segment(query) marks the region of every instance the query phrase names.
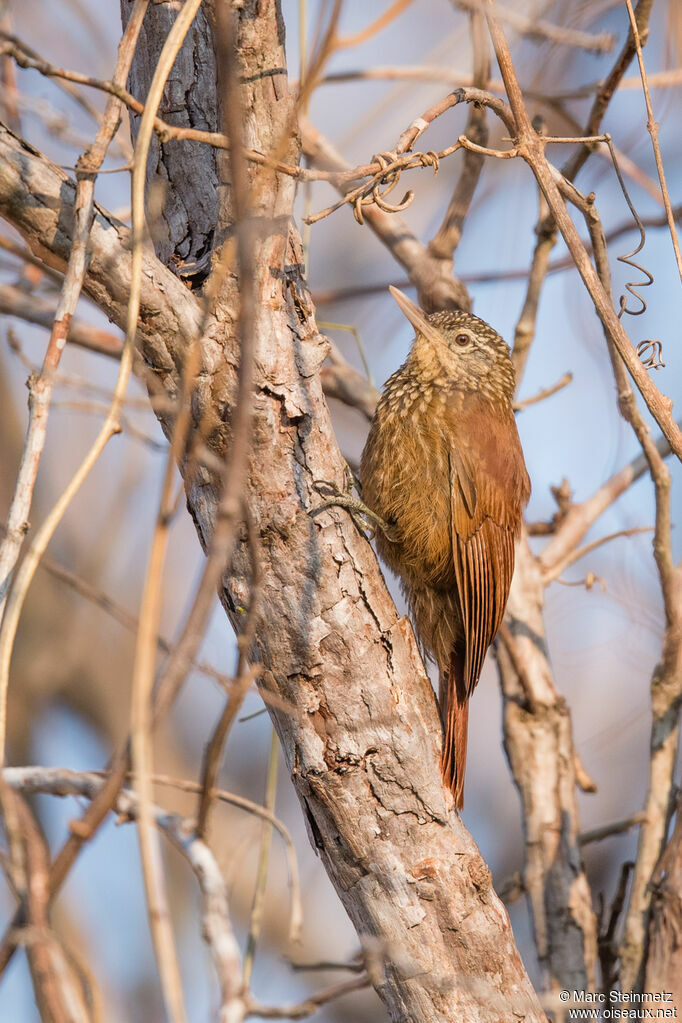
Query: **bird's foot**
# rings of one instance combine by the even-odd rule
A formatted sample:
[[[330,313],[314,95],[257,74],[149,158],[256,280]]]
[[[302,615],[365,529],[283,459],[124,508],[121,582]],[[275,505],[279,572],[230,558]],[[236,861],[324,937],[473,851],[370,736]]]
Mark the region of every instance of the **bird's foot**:
[[[381,530],[390,541],[396,541],[395,529],[380,516],[369,508],[362,500],[352,494],[352,488],[357,489],[358,485],[350,469],[346,467],[345,489],[340,489],[336,483],[322,480],[313,482],[314,489],[322,495],[326,492],[327,496],[323,503],[310,510],[313,515],[332,507],[342,507],[346,509],[359,529],[371,540],[375,537],[377,530]]]

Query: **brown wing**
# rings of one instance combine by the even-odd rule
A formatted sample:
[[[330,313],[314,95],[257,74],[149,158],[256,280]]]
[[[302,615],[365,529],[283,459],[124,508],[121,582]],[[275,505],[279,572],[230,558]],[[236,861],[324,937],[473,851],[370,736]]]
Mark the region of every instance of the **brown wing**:
[[[453,555],[464,642],[464,661],[461,681],[463,690],[459,697],[469,697],[477,684],[488,648],[492,642],[502,621],[511,583],[514,563],[514,531],[486,517],[468,540],[464,539],[459,530],[453,529]]]
[[[500,421],[476,414],[474,409],[465,432],[458,432],[467,442],[452,448],[450,455],[450,493],[452,554],[463,641],[452,653],[447,681],[441,679],[442,702],[446,728],[443,762],[444,775],[454,794],[458,806],[462,807],[467,733],[468,701],[478,681],[487,651],[502,621],[514,569],[514,542],[519,528],[522,509],[529,495],[529,483],[512,413]]]

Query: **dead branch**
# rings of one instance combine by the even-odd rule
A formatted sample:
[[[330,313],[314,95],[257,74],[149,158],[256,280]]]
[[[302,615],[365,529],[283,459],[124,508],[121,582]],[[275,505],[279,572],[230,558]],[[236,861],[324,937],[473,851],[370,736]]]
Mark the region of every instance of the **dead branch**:
[[[626,833],[643,822],[645,814],[640,811],[625,819],[587,831],[582,832],[579,837],[579,844],[582,846],[603,840],[614,835],[618,835]]]
[[[565,507],[560,511],[560,520],[552,531],[553,535],[539,556],[540,563],[549,571],[557,563],[575,549],[602,514],[631,486],[649,472],[649,465],[645,455],[641,453],[615,473],[588,498],[582,502],[575,504],[570,501],[570,490]],[[665,458],[671,454],[670,445],[663,436],[654,443],[661,458]],[[682,429],[682,419],[678,424]]]
[[[550,397],[562,390],[572,382],[573,378],[573,373],[567,372],[554,384],[542,389],[534,395],[514,403],[514,410],[517,412],[521,411]]]
[[[398,214],[384,212],[378,208],[368,207],[363,212],[365,221],[409,275],[410,281],[417,288],[420,304],[428,311],[446,308],[459,308],[470,309],[471,305],[467,290],[458,279],[453,277],[451,260],[440,260],[433,256],[417,238]],[[314,165],[327,169],[344,170],[348,165],[332,144],[303,117],[299,118],[304,153]]]
[[[650,751],[649,781],[644,818],[638,835],[638,849],[620,953],[620,980],[626,990],[642,987],[647,951],[647,931],[651,902],[651,879],[665,842],[674,783],[674,770],[679,742],[679,714],[682,702],[682,563],[675,565],[672,552],[670,487],[671,478],[663,456],[654,442],[635,400],[635,396],[613,337],[605,326],[605,334],[616,383],[621,414],[629,422],[640,445],[654,485],[656,508],[654,555],[660,582],[665,618],[662,655],[651,680],[652,724]],[[608,300],[612,302],[610,272],[603,230],[592,197],[584,198],[572,187],[571,197],[585,217],[592,241],[597,272]]]
[[[409,280],[392,279],[371,284],[355,285],[345,288],[333,288],[317,289],[313,294],[317,306],[385,292],[391,284],[403,290],[411,284]],[[491,284],[503,281],[528,279],[532,272],[532,265],[530,269],[523,267],[468,273],[462,273],[459,278],[465,285],[478,283]],[[630,218],[605,233],[607,244],[637,228]],[[548,276],[559,272],[576,269],[572,258],[568,256],[549,263],[546,272]],[[664,213],[662,216],[642,217],[641,222],[645,228],[660,228],[667,227],[667,218]],[[676,206],[673,211],[675,221],[679,222],[682,217],[682,206]],[[591,245],[586,250],[591,254]]]
[[[119,126],[121,105],[117,99],[110,98],[94,142],[82,155],[78,163],[73,239],[65,276],[40,375],[29,380],[29,421],[15,488],[8,512],[6,531],[0,547],[0,621],[3,615],[16,564],[27,529],[34,488],[46,436],[48,416],[55,376],[80,294],[85,274],[86,253],[92,217],[96,176]],[[148,0],[139,0],[127,31],[121,41],[113,81],[120,84],[127,78]],[[0,757],[4,746],[4,729],[0,729]]]
[[[652,414],[678,457],[682,459],[682,433],[672,417],[672,401],[660,393],[637,356],[589,258],[577,231],[570,217],[556,181],[556,173],[545,157],[544,148],[546,140],[536,133],[530,122],[504,35],[493,14],[487,14],[488,20],[496,52],[516,122],[514,137],[518,139],[517,150],[530,166],[542,190],[552,215],[574,260],[606,331]]]
[[[663,198],[670,234],[679,274],[682,281],[682,256],[676,231],[672,206],[667,186],[658,137],[658,125],[655,121],[644,63],[639,29],[633,9],[631,0],[625,0],[630,22],[630,30],[635,45],[642,83],[642,87],[648,116],[647,127],[651,139],[661,191]]]
[[[522,800],[525,847],[523,887],[530,900],[537,951],[541,962],[546,962],[557,983],[569,990],[592,990],[596,979],[597,933],[590,891],[578,847],[580,830],[576,798],[577,774],[569,707],[554,686],[543,621],[545,587],[540,567],[524,538],[516,552],[516,564],[506,615],[508,640],[495,647],[504,700],[504,744],[510,768]]]
[[[442,224],[437,233],[429,244],[429,252],[441,260],[452,259],[461,237],[462,227],[474,195],[483,168],[484,156],[467,149],[463,155],[462,168]],[[490,74],[490,53],[484,18],[481,9],[474,7],[470,13],[470,30],[473,59],[473,87],[483,90],[487,90]],[[486,146],[488,139],[485,107],[471,104],[464,135],[476,145]]]
[[[26,910],[26,925],[18,936],[19,941],[25,945],[37,1003],[43,1016],[57,1023],[90,1023],[91,1017],[87,1010],[83,995],[70,968],[63,946],[50,924],[48,909],[49,899],[49,852],[44,838],[30,808],[20,793],[12,790],[3,779],[0,783],[0,805],[10,848],[14,851],[11,860],[13,885]]]
[[[196,837],[183,819],[152,805],[152,816],[155,825],[184,856],[197,879],[202,897],[202,934],[213,959],[221,990],[221,1023],[239,1023],[244,1017],[245,1008],[241,995],[241,955],[231,927],[225,882],[210,848]],[[3,769],[2,776],[4,783],[14,790],[25,794],[42,792],[57,796],[81,795],[92,801],[108,784],[96,775],[55,768],[23,767]],[[116,795],[111,806],[122,819],[136,820],[139,813],[139,802],[132,790],[122,789]]]
[[[0,284],[0,312],[26,321],[50,329],[55,317],[55,305],[36,295],[27,293],[12,285]],[[116,358],[120,358],[123,345],[121,339],[114,334],[78,319],[71,319],[66,340],[89,350]]]
[[[595,35],[586,32],[574,30],[548,22],[540,18],[532,18],[505,5],[497,4],[497,14],[501,21],[508,24],[514,31],[532,38],[545,38],[559,44],[573,46],[593,52],[610,52],[615,42],[613,35],[606,33]],[[456,6],[473,11],[484,11],[486,7],[485,0],[454,0]]]
[[[636,53],[636,45],[634,36],[631,29],[609,75],[599,87],[586,122],[584,135],[594,135],[598,133],[605,113],[615,92],[619,87],[624,75]],[[561,168],[562,175],[569,181],[574,181],[579,171],[585,163],[593,147],[583,146]],[[653,0],[639,0],[636,12],[636,20],[640,38],[645,41],[648,36],[649,22]]]
[[[319,992],[300,1003],[281,1006],[267,1006],[253,999],[249,999],[247,1016],[257,1016],[263,1019],[304,1019],[315,1014],[321,1007],[339,999],[345,995],[367,987],[371,982],[370,977],[364,974],[358,977],[339,983]]]

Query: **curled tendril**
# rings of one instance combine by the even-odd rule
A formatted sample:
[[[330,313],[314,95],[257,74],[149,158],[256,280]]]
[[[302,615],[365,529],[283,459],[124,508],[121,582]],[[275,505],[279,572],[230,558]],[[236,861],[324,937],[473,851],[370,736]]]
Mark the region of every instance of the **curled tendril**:
[[[404,166],[399,166],[399,157],[393,152],[382,152],[374,156],[372,162],[378,163],[381,169],[374,181],[367,186],[368,190],[360,193],[352,200],[353,213],[356,220],[360,225],[364,225],[364,216],[363,207],[375,205],[384,212],[389,213],[401,212],[411,204],[414,198],[414,191],[409,189],[399,203],[389,203],[386,198],[397,186]],[[411,157],[424,167],[429,166],[433,167],[435,177],[439,169],[439,158],[437,152],[429,151],[425,153],[418,153]]]
[[[432,166],[434,170],[434,177],[437,175],[440,163],[438,154],[433,151],[426,151],[428,152],[418,154],[420,160],[423,166]]]
[[[662,359],[662,343],[658,340],[647,339],[642,341],[637,345],[636,352],[644,367],[648,370],[660,368],[666,366]]]
[[[617,257],[618,261],[632,267],[644,275],[645,279],[638,282],[630,282],[625,285],[626,290],[641,304],[641,308],[632,309],[628,308],[626,295],[621,295],[619,301],[619,318],[626,312],[631,315],[640,315],[645,312],[647,305],[646,301],[636,289],[649,286],[654,282],[654,277],[647,269],[634,261],[633,257],[639,253],[645,244],[646,236],[645,230],[627,191],[618,163],[610,135],[606,134],[603,139],[607,144],[615,172],[622,192],[640,234],[640,242],[631,253]],[[662,343],[658,340],[646,339],[637,344],[636,353],[645,369],[650,370],[665,367],[662,358]]]
[[[630,198],[618,162],[610,135],[606,134],[603,138],[607,145],[620,188],[640,234],[640,239],[638,244],[630,253],[617,256],[618,261],[631,267],[644,275],[644,280],[626,283],[625,290],[640,303],[640,308],[628,308],[626,295],[621,295],[619,301],[619,318],[625,313],[635,316],[644,313],[647,308],[647,303],[637,289],[650,286],[654,281],[653,275],[644,267],[634,261],[633,257],[637,255],[643,248],[646,240],[646,233],[640,218]]]

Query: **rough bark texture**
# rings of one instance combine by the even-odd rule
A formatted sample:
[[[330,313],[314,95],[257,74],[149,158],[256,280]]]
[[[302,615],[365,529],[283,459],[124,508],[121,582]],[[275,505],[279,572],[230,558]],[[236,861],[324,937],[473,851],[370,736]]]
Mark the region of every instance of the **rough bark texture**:
[[[674,1005],[682,1005],[682,800],[678,800],[676,825],[665,852],[658,866],[654,879],[654,891],[649,932],[649,943],[645,990],[651,993],[666,991],[671,992]]]
[[[165,143],[153,136],[147,170],[149,223],[153,231],[155,247],[161,261],[184,278],[201,281],[209,269],[219,217],[219,153],[211,147],[196,142],[171,140]],[[212,130],[219,123],[218,98],[215,86],[217,73],[209,13],[203,6],[198,12],[166,85],[158,116],[173,126]],[[146,14],[128,84],[129,89],[140,102],[145,102],[149,80],[146,69],[155,67],[165,39],[177,13],[175,3],[151,3]],[[135,0],[121,0],[121,15],[126,24]],[[140,118],[134,114],[131,118],[131,132],[135,140]],[[186,89],[187,82],[194,84],[191,90]]]
[[[263,684],[295,705],[296,714],[272,713],[313,841],[359,934],[380,942],[388,963],[379,991],[394,1020],[536,1021],[545,1019],[515,947],[506,911],[492,889],[490,873],[441,784],[439,764],[441,729],[434,695],[423,669],[409,622],[397,615],[369,544],[340,509],[311,516],[320,499],[311,485],[317,480],[343,481],[343,466],[320,385],[319,368],[327,348],[317,331],[304,279],[299,238],[291,220],[295,184],[260,167],[251,167],[253,195],[263,227],[258,242],[258,331],[252,439],[253,453],[247,496],[263,549],[262,616],[258,631],[258,649],[264,665]],[[283,28],[276,3],[245,2],[239,9],[239,44],[245,75],[243,94],[247,146],[268,152],[277,138],[285,137],[284,159],[296,160],[298,145],[290,130],[292,107],[284,73]],[[4,130],[0,134],[0,210],[53,265],[65,260],[74,190],[59,171]],[[200,320],[200,304],[164,266],[147,256],[143,276],[141,344],[144,357],[170,395],[175,393],[186,340]],[[196,421],[209,416],[211,446],[219,451],[228,438],[236,346],[233,330],[232,284],[203,341],[203,362],[193,409]],[[88,291],[117,323],[124,323],[129,262],[126,231],[100,210],[96,219]],[[188,505],[204,544],[212,531],[217,495],[215,483],[207,472],[187,480]],[[240,548],[221,599],[233,617],[248,600],[249,556]],[[150,49],[139,54],[135,77],[141,96],[153,70]]]

